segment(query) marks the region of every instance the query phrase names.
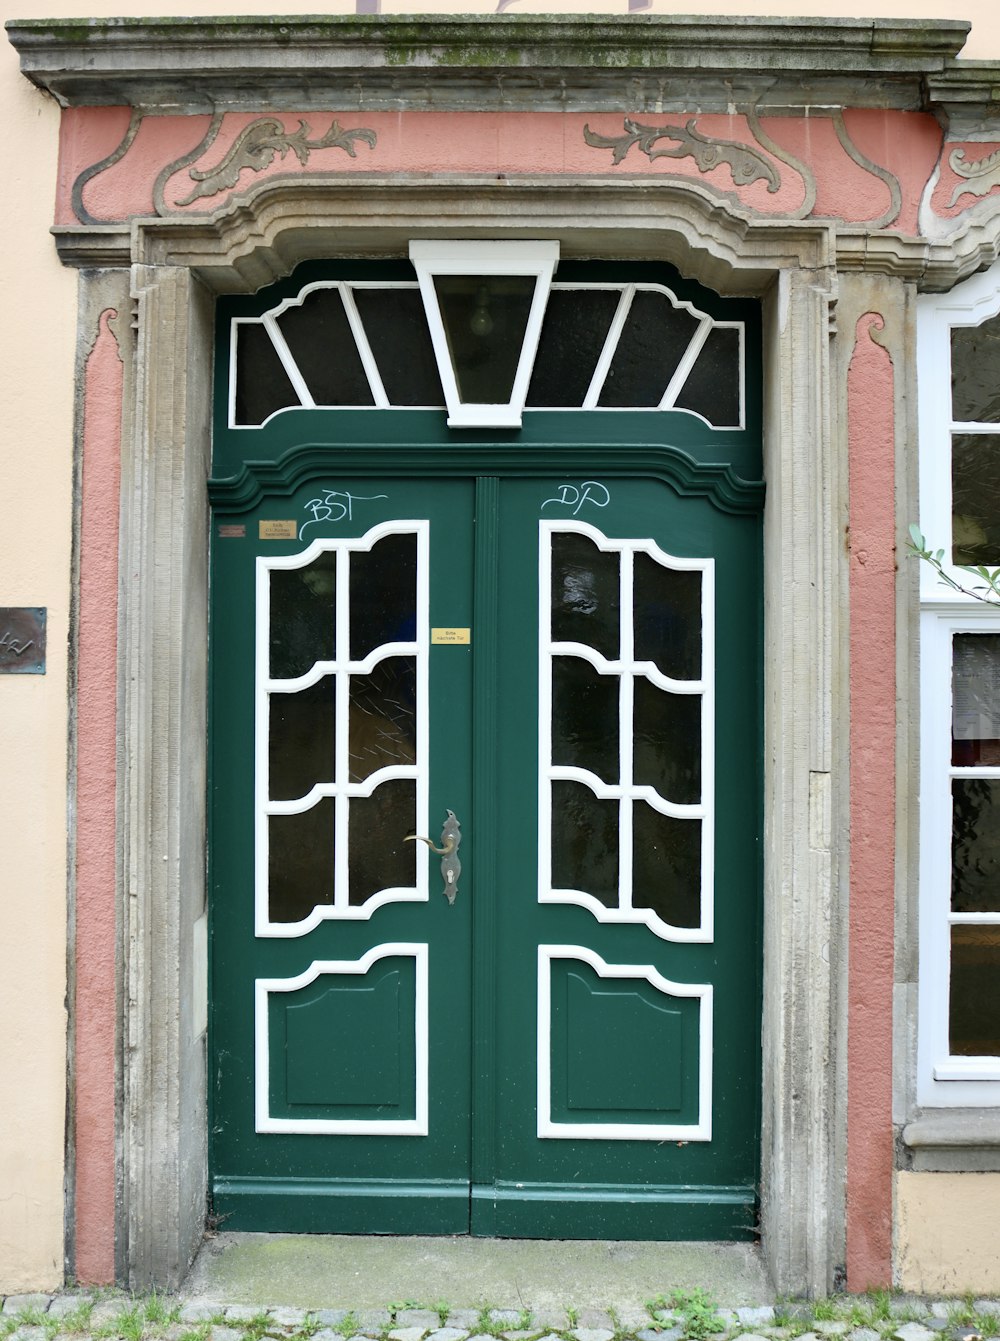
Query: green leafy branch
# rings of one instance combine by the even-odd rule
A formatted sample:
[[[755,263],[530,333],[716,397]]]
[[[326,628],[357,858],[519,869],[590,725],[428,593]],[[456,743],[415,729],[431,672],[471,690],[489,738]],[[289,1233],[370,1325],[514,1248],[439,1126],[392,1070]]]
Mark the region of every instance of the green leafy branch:
[[[931,550],[926,539],[916,524],[909,526],[908,548],[913,555],[928,563],[935,571],[940,582],[955,591],[988,604],[1000,605],[1000,568],[990,569],[984,566],[966,565],[956,565],[958,570],[982,581],[970,586],[964,585],[953,577],[951,573],[945,570],[943,563],[945,549]]]

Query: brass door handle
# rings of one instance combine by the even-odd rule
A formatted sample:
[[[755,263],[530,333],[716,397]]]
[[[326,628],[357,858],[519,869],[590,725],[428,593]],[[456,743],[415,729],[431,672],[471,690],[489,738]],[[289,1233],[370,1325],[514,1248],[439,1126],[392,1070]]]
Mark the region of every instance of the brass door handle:
[[[430,850],[441,857],[441,873],[444,880],[444,893],[448,900],[449,904],[453,904],[458,890],[458,881],[462,868],[457,853],[461,840],[460,823],[452,810],[447,809],[439,846],[427,837],[415,834],[408,834],[403,841],[419,841],[427,845]]]

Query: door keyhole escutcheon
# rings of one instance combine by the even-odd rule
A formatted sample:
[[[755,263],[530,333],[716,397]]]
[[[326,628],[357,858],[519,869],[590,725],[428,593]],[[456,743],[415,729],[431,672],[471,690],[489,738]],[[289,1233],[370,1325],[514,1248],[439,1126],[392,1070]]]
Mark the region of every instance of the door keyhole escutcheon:
[[[460,823],[452,810],[447,809],[439,846],[427,837],[414,834],[407,835],[403,841],[418,841],[426,844],[431,851],[441,856],[441,872],[444,883],[443,893],[452,905],[458,892],[458,882],[462,867],[457,851],[461,841]]]

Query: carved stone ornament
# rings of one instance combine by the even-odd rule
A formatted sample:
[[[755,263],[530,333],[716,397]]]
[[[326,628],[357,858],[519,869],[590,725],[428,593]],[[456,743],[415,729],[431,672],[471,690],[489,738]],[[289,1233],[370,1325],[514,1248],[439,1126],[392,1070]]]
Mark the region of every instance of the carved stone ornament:
[[[957,148],[949,155],[949,165],[955,174],[965,179],[968,184],[960,184],[955,187],[948,208],[953,207],[962,195],[969,194],[979,197],[987,195],[992,189],[1000,184],[1000,148],[983,158],[972,162],[967,162],[965,152],[962,148]]]
[[[706,173],[722,164],[729,165],[736,186],[746,186],[758,180],[766,180],[768,193],[776,193],[780,187],[780,175],[772,164],[761,154],[741,143],[721,140],[713,140],[697,132],[693,118],[682,128],[673,126],[651,127],[625,117],[623,135],[618,137],[604,136],[591,131],[589,125],[584,126],[584,140],[591,147],[613,149],[612,164],[620,164],[635,144],[651,160],[662,157],[678,158],[692,157],[700,172]],[[653,147],[663,138],[676,143],[674,148]]]
[[[272,117],[261,117],[244,128],[219,164],[206,170],[191,169],[189,175],[196,185],[187,197],[177,202],[178,207],[184,207],[199,199],[212,196],[235,187],[244,168],[258,173],[271,165],[277,153],[283,160],[289,151],[293,152],[302,166],[306,166],[313,151],[331,148],[341,149],[352,158],[356,157],[355,141],[365,141],[373,150],[377,140],[376,131],[366,128],[343,130],[336,119],[321,138],[309,140],[310,128],[306,121],[299,119],[297,132],[288,131],[279,119]]]

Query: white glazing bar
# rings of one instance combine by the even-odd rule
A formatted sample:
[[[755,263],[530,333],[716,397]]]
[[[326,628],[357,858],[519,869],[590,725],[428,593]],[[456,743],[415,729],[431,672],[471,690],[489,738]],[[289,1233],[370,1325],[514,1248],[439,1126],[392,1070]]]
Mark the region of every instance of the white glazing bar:
[[[552,710],[551,663],[552,654],[551,563],[554,530],[551,523],[540,521],[539,568],[538,689],[539,697],[538,720],[538,833],[538,889],[540,901],[548,896],[552,883],[551,840],[551,800],[552,778],[551,719]]]
[[[619,691],[619,720],[620,782],[624,794],[619,807],[619,907],[624,910],[633,907],[633,884],[634,774],[634,550],[624,545],[620,552],[620,656],[622,664]]]
[[[701,924],[706,942],[714,939],[715,772],[715,559],[707,559],[701,573],[702,613],[701,641],[702,645],[702,710],[701,717],[702,739],[702,788],[701,799],[705,814],[702,823]]]
[[[335,781],[336,787],[334,841],[334,908],[344,911],[349,905],[349,799],[345,791],[349,778],[349,735],[351,678],[348,668],[350,656],[350,554],[347,545],[341,544],[336,549],[336,580],[335,641],[337,671],[335,681]]]
[[[346,284],[339,284],[339,289],[342,302],[369,384],[376,408],[389,408],[390,404],[353,295],[351,287]]]
[[[636,289],[634,283],[623,287],[620,299],[600,356],[583,403],[582,409],[592,409],[596,407],[630,310]]]
[[[259,556],[256,561],[255,686],[254,762],[255,850],[255,932],[259,935],[269,922],[268,825],[266,811],[269,798],[268,740],[269,724],[269,694],[266,686],[269,680],[270,606],[270,570],[265,559]]]
[[[416,536],[417,554],[416,610],[417,662],[417,695],[415,819],[418,833],[429,833],[429,627],[429,522],[419,523]],[[425,860],[416,864],[416,889],[423,897],[427,897],[428,864]]]
[[[315,401],[292,355],[275,317],[272,313],[266,313],[261,320],[302,407],[307,408],[315,408]]]
[[[706,316],[695,331],[689,344],[665,390],[658,407],[661,410],[673,409],[674,404],[701,352],[714,323]]]

